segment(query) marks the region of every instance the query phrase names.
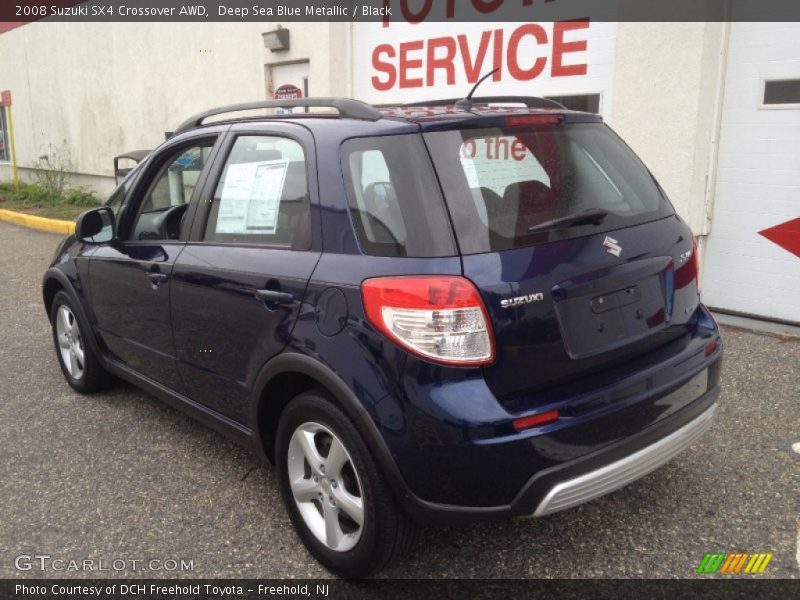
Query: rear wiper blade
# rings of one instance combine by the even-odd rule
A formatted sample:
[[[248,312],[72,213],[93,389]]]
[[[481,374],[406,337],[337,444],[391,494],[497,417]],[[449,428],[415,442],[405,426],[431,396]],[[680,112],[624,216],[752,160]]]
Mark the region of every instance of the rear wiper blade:
[[[572,215],[556,218],[542,222],[528,228],[529,233],[534,232],[550,230],[588,224],[599,225],[609,213],[605,209],[593,208]]]

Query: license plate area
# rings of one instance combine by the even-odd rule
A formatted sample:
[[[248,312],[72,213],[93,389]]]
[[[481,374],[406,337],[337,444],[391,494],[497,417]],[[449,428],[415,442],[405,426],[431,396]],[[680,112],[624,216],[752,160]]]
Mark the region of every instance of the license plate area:
[[[571,358],[583,358],[610,351],[648,336],[666,327],[668,323],[663,275],[659,273],[645,277],[634,284],[607,291],[582,295],[570,294],[557,301],[555,307],[567,351]]]

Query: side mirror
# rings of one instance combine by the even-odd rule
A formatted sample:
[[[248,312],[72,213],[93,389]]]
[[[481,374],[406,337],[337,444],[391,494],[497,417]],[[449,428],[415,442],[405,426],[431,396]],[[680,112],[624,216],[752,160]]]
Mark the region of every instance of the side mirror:
[[[99,207],[85,212],[80,215],[77,220],[75,230],[76,238],[83,243],[92,244],[105,244],[110,242],[116,238],[116,227],[115,216],[111,208],[107,207]]]

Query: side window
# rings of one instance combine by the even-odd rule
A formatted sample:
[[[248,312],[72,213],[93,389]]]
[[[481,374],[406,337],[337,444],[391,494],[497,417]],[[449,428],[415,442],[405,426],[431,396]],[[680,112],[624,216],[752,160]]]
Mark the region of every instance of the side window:
[[[236,140],[224,167],[212,201],[205,232],[205,241],[277,245],[299,250],[310,248],[309,198],[307,183],[307,170],[305,154],[301,145],[292,139],[273,136],[240,136]]]
[[[145,199],[141,209],[143,213],[163,210],[173,206],[187,204],[190,200],[195,187],[213,146],[213,142],[207,142],[206,144],[195,146],[180,152],[162,171]]]
[[[360,248],[366,255],[398,257],[425,257],[452,256],[456,252],[440,189],[421,136],[414,134],[347,139],[342,145],[341,161],[352,220]]]
[[[350,171],[360,179],[360,183],[353,188],[360,215],[363,219],[364,234],[368,241],[372,243],[405,246],[407,237],[406,228],[384,153],[377,148],[361,151],[354,151],[349,155]]]
[[[142,202],[132,235],[132,240],[150,240],[179,239],[184,216],[201,173],[205,167],[214,145],[214,140],[206,140],[199,144],[179,151],[169,159],[153,180],[145,197]]]

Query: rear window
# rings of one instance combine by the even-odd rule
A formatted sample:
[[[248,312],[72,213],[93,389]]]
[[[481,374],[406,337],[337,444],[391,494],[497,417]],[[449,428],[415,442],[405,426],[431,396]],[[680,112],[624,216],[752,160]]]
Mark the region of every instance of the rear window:
[[[584,123],[466,129],[424,134],[448,204],[462,253],[471,254],[516,248],[546,241],[603,232],[655,220],[673,214],[672,208],[647,170],[629,148],[605,125],[598,123]],[[555,225],[531,231],[531,227],[596,209],[607,212],[600,222]]]
[[[342,145],[342,162],[352,218],[361,249],[366,254],[376,256],[405,257],[439,257],[456,255],[456,250],[443,199],[420,134],[350,139]]]

